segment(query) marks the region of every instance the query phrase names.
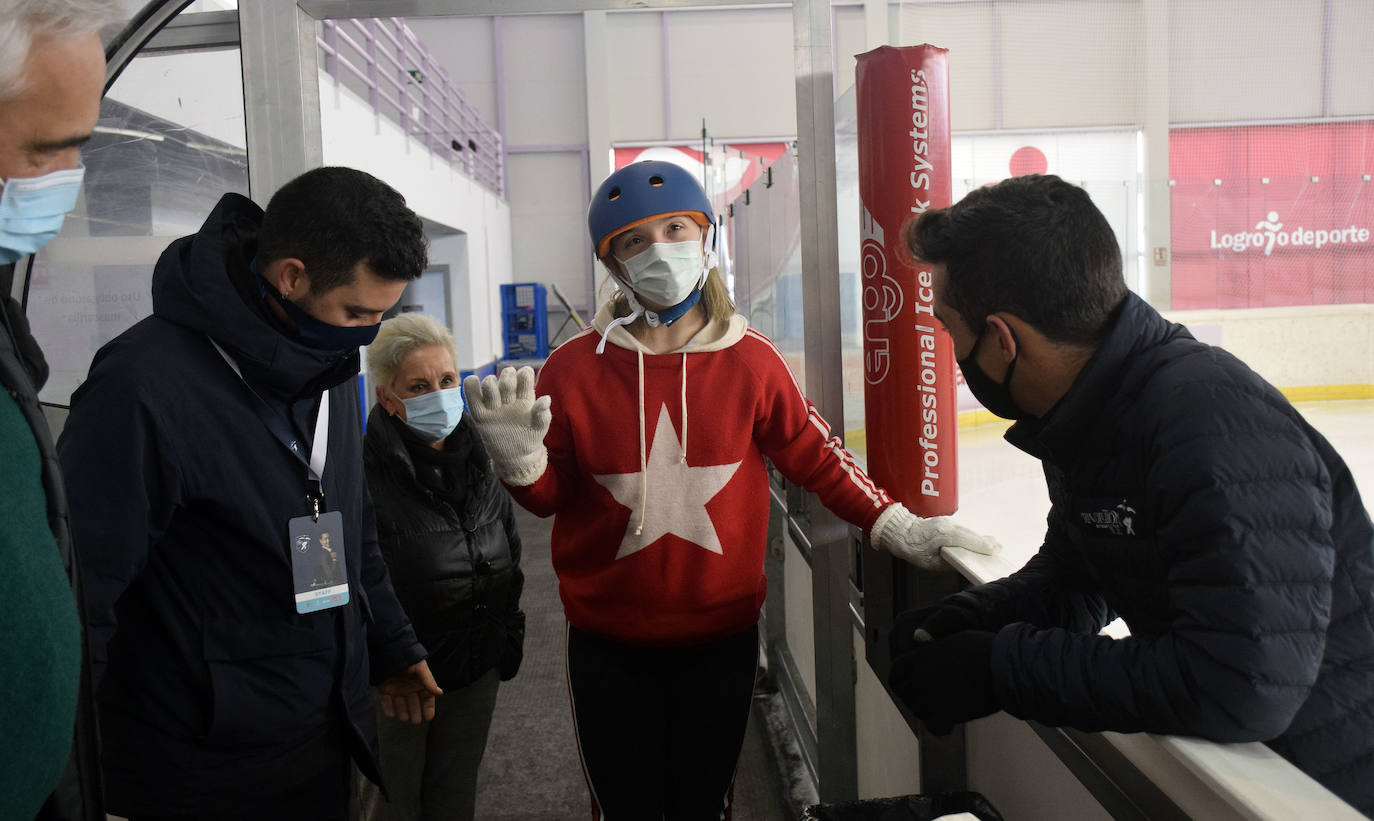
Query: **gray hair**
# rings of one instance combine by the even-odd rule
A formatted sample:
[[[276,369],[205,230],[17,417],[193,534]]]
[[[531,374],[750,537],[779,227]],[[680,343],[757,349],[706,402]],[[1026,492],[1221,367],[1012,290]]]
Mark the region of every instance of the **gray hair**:
[[[24,69],[32,43],[39,36],[64,37],[78,37],[98,32],[103,26],[123,20],[125,16],[117,0],[0,0],[0,100],[12,99],[22,93],[25,81]]]
[[[454,341],[450,332],[431,316],[418,313],[404,313],[383,322],[375,340],[367,348],[367,369],[374,384],[389,385],[394,380],[397,369],[404,358],[416,350],[432,346],[440,346],[448,350],[456,365],[457,356]]]

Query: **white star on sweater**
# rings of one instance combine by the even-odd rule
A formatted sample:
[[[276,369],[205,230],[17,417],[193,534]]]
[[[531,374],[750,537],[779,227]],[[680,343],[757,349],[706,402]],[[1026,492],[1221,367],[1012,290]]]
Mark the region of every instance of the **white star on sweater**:
[[[741,463],[707,466],[689,466],[685,461],[679,439],[670,419],[667,407],[663,404],[647,459],[647,494],[643,494],[644,486],[641,472],[599,475],[593,477],[610,492],[618,502],[631,510],[631,517],[615,559],[636,553],[670,533],[712,552],[724,555],[715,527],[705,506],[729,481]],[[642,533],[635,534],[636,526],[642,521]]]

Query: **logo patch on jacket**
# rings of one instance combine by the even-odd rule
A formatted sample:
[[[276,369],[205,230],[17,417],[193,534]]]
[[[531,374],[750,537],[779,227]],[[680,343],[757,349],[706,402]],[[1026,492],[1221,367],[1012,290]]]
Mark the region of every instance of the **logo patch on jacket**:
[[[1139,537],[1145,535],[1143,505],[1139,501],[1121,497],[1100,497],[1091,499],[1076,499],[1074,506],[1074,519],[1085,528],[1091,528],[1106,534],[1125,537]]]

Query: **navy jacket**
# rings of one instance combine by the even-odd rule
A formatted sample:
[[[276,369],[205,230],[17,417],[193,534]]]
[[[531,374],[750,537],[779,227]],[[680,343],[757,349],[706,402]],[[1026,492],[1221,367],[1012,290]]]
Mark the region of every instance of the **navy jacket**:
[[[425,656],[394,594],[376,540],[374,516],[363,478],[356,349],[342,355],[302,346],[272,324],[248,266],[262,210],[241,195],[223,196],[198,234],[175,241],[161,256],[152,279],[153,314],[102,347],[78,392],[58,447],[71,504],[74,545],[81,560],[102,733],[108,809],[118,814],[259,815],[265,812],[328,814],[342,797],[350,755],[375,780],[375,715],[369,686]],[[248,383],[272,406],[288,413],[308,448],[321,393],[330,406],[327,464],[323,478],[327,510],[341,512],[350,601],[342,607],[300,615],[295,606],[287,520],[310,514],[305,468],[269,431],[256,410],[258,401],[211,344],[212,338],[237,360]]]
[[[515,525],[511,498],[497,477],[471,418],[466,415],[448,438],[442,455],[415,439],[400,421],[378,404],[371,411],[365,441],[364,466],[376,510],[380,543],[397,595],[430,655],[427,663],[440,686],[447,691],[467,686],[496,666],[503,681],[515,676],[523,656],[525,614],[518,608],[524,577],[519,565],[522,543]],[[443,493],[436,490],[440,485],[458,486],[457,492]],[[443,476],[426,482],[420,472]]]
[[[1063,399],[1042,419],[1016,423],[1005,438],[1042,461],[1052,504],[1044,545],[1020,572],[957,595],[981,615],[982,627],[998,630],[991,655],[996,692],[1003,708],[1017,717],[1083,729],[1192,735],[1224,742],[1262,741],[1362,811],[1374,813],[1374,528],[1348,469],[1326,440],[1308,425],[1278,391],[1226,351],[1201,343],[1132,294],[1118,310],[1108,334]],[[1097,635],[1114,614],[1123,618],[1132,634],[1122,641]]]

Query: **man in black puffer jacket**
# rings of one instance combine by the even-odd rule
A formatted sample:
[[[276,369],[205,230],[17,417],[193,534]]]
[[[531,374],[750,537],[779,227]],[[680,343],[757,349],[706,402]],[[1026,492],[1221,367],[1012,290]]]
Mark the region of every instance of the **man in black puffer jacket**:
[[[1272,386],[1227,352],[1196,341],[1183,327],[1168,322],[1124,286],[1118,245],[1107,222],[1084,191],[1053,176],[1030,176],[975,191],[953,207],[924,214],[907,235],[914,254],[933,265],[935,313],[950,331],[966,383],[989,411],[1017,421],[1005,438],[1042,461],[1052,505],[1043,547],[1020,571],[897,619],[890,687],[936,731],[1002,709],[1020,718],[1082,729],[1193,735],[1224,742],[1262,741],[1365,813],[1374,812],[1374,530],[1350,472],[1335,451]],[[1117,641],[1098,632],[1117,615],[1130,627],[1131,636]]]

